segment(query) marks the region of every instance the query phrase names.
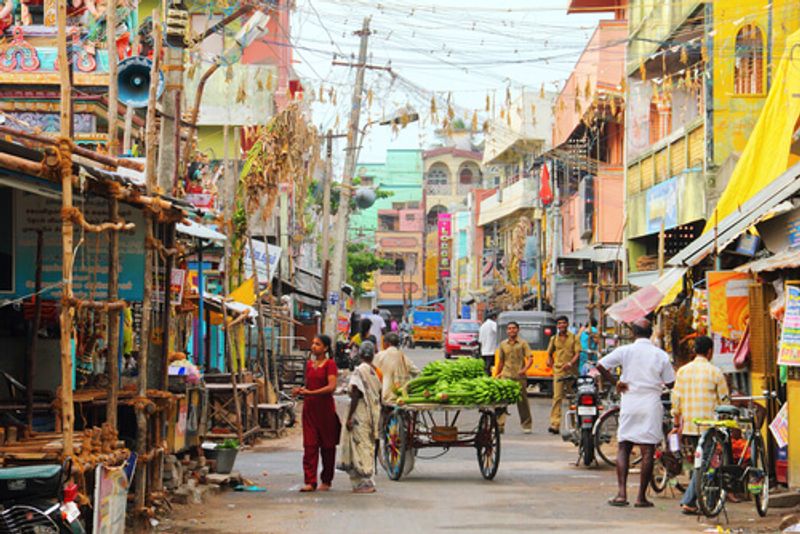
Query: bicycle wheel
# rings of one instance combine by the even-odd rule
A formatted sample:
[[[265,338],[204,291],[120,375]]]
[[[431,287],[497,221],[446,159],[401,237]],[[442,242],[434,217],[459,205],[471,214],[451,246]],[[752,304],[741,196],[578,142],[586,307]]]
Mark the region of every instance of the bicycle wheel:
[[[475,444],[480,471],[484,479],[491,480],[495,477],[499,466],[500,456],[500,432],[495,413],[483,412],[480,418],[475,438]]]
[[[766,454],[764,444],[760,435],[756,435],[753,442],[751,454],[751,469],[749,474],[747,487],[749,492],[753,495],[757,512],[762,517],[767,516],[769,501],[769,474],[766,462]]]
[[[650,484],[653,491],[657,493],[661,493],[665,490],[669,483],[670,477],[669,471],[666,466],[662,461],[663,453],[661,446],[658,446],[655,451],[653,474]]]
[[[699,461],[695,460],[695,468],[698,472],[696,478],[696,490],[698,506],[705,516],[710,518],[718,516],[724,507],[727,493],[724,485],[721,467],[731,463],[727,445],[727,438],[724,433],[713,427],[704,433],[701,439],[702,456]]]
[[[616,466],[616,459],[618,448],[617,432],[619,425],[619,407],[614,407],[603,413],[600,417],[595,425],[594,434],[594,441],[595,449],[604,462],[611,466]]]
[[[404,469],[406,461],[407,443],[406,420],[401,411],[395,411],[389,416],[384,430],[383,451],[384,460],[383,465],[388,477],[392,480],[399,480],[404,473]]]

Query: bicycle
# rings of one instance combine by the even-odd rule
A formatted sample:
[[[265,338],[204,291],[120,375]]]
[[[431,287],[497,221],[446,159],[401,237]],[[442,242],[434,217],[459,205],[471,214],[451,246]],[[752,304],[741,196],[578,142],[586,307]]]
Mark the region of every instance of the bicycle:
[[[742,408],[730,405],[716,407],[717,420],[693,420],[696,425],[709,427],[701,436],[695,452],[694,469],[698,471],[696,478],[697,502],[700,509],[705,516],[710,518],[718,516],[724,509],[728,493],[747,493],[753,496],[757,512],[762,518],[767,514],[769,502],[769,476],[766,461],[765,443],[760,431],[766,412],[765,408],[753,402],[757,400],[770,400],[776,398],[775,392],[762,396],[748,396],[732,397],[732,400],[748,402],[748,406]],[[733,433],[743,431],[746,445],[741,451],[738,458],[734,458]]]

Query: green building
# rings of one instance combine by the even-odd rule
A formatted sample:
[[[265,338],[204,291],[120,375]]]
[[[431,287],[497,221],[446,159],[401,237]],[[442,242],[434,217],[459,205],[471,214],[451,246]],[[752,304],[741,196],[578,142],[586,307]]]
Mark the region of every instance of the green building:
[[[379,188],[392,194],[389,198],[378,199],[370,209],[354,211],[350,217],[349,232],[351,238],[371,242],[374,238],[374,232],[379,229],[379,214],[380,210],[412,209],[419,208],[422,202],[423,167],[422,149],[388,149],[384,163],[358,163],[356,172],[362,186]]]

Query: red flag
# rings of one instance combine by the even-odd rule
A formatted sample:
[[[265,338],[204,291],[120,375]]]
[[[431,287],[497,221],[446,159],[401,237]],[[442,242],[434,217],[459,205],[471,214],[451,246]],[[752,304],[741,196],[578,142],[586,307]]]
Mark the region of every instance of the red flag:
[[[553,202],[553,194],[550,185],[550,176],[547,164],[543,163],[541,170],[540,198],[544,206],[547,206]]]

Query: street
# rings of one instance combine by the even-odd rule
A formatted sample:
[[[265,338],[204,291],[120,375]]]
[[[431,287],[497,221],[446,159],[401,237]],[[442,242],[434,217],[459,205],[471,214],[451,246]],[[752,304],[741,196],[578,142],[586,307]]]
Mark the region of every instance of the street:
[[[420,451],[413,473],[397,482],[390,481],[381,470],[376,477],[378,489],[375,495],[353,495],[346,475],[338,471],[331,493],[299,494],[298,490],[302,484],[301,457],[301,434],[298,426],[280,440],[263,440],[255,447],[239,455],[235,468],[254,484],[268,488],[266,493],[225,492],[212,496],[206,504],[176,508],[172,518],[162,525],[163,531],[205,533],[239,532],[278,533],[300,532],[397,533],[457,532],[461,531],[516,532],[552,530],[566,532],[608,531],[615,532],[701,532],[717,524],[713,522],[681,515],[678,508],[679,494],[668,488],[663,496],[651,496],[655,504],[654,509],[612,508],[605,503],[616,491],[616,481],[613,469],[605,465],[588,468],[574,466],[577,448],[545,432],[550,399],[531,398],[535,433],[523,436],[514,408],[503,438],[499,472],[493,481],[483,481],[478,470],[475,451],[471,449],[452,450],[437,459],[425,460],[441,453],[435,449]],[[781,510],[771,510],[767,520],[756,521],[756,512],[752,503],[728,504],[730,524],[721,521],[724,527],[744,532],[776,532]],[[416,349],[409,352],[418,366],[443,355],[440,350]],[[632,473],[629,482],[630,497],[635,496],[639,474]],[[340,414],[345,404],[339,397]]]

